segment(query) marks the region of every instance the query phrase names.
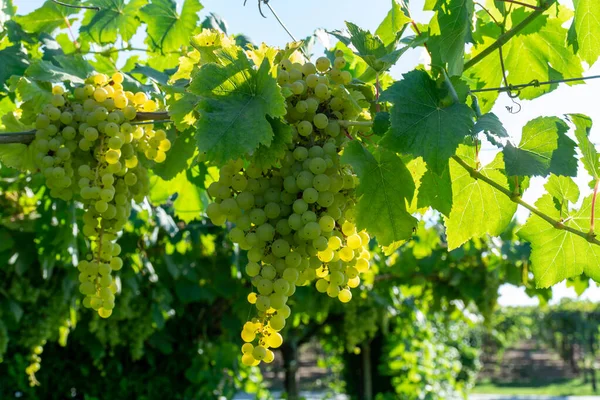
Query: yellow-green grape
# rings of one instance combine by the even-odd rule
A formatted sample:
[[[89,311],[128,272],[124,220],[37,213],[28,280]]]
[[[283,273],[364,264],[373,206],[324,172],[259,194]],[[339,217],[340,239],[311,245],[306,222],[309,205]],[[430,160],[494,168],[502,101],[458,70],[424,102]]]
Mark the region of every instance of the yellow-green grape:
[[[325,72],[330,68],[331,64],[330,60],[326,57],[319,57],[316,62],[316,69],[320,72]]]
[[[138,111],[151,109],[156,110],[156,103],[143,93],[134,94],[123,90],[124,75],[115,72],[110,78],[102,74],[95,75],[87,79],[85,85],[74,88],[72,93],[67,93],[63,86],[53,86],[51,99],[35,120],[36,134],[32,146],[36,165],[44,176],[51,196],[69,201],[75,198],[83,203],[84,210],[82,232],[91,242],[91,261],[83,260],[78,264],[79,274],[79,291],[85,296],[82,301],[83,307],[95,309],[102,318],[109,318],[115,306],[115,294],[118,290],[111,272],[120,270],[123,266],[123,261],[119,256],[122,249],[114,242],[130,216],[132,200],[141,201],[149,190],[149,178],[146,169],[138,163],[138,155],[146,153],[144,149],[151,149],[152,159],[157,162],[164,161],[171,144],[163,130],[155,131],[152,125],[134,129],[130,121],[135,119]],[[134,137],[133,132],[142,132]]]
[[[244,270],[254,288],[247,298],[254,310],[251,320],[245,324],[241,334],[245,343],[242,349],[242,363],[249,365],[272,361],[270,349],[280,347],[283,339],[280,333],[291,313],[288,301],[300,285],[314,285],[317,291],[346,303],[352,299],[351,289],[360,286],[360,274],[369,271],[368,233],[357,231],[354,214],[356,178],[352,171],[340,161],[343,148],[349,139],[342,131],[340,120],[353,120],[360,114],[353,106],[354,102],[342,85],[351,81],[351,73],[342,70],[346,63],[343,52],[337,52],[334,64],[324,57],[318,59],[316,64],[302,64],[284,60],[279,64],[277,82],[288,91],[286,122],[294,129],[292,143],[274,166],[266,170],[251,162],[232,160],[221,167],[218,180],[210,184],[207,191],[212,200],[206,209],[206,214],[216,226],[231,223],[229,238],[243,250],[247,250],[248,262]],[[138,148],[148,159],[158,161],[171,144],[163,130],[136,127],[131,133],[133,141],[138,141]],[[142,95],[132,94],[127,98],[135,104],[147,104]],[[129,164],[129,155],[123,154],[119,161]]]

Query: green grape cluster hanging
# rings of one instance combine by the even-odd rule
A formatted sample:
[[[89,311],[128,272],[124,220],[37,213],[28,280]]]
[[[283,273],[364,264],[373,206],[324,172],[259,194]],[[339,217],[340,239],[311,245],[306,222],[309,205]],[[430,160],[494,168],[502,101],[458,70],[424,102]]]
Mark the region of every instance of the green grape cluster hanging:
[[[121,249],[115,241],[130,216],[132,200],[142,201],[149,191],[149,177],[146,169],[137,158],[142,155],[151,161],[162,163],[171,145],[163,129],[155,130],[152,124],[136,125],[135,121],[138,111],[154,112],[158,105],[142,92],[134,93],[122,90],[123,75],[117,72],[111,77],[101,74],[90,77],[83,86],[74,88],[71,94],[59,86],[53,87],[51,101],[36,118],[36,135],[32,143],[36,165],[43,174],[51,196],[68,201],[75,198],[84,205],[82,233],[90,239],[92,254],[78,264],[80,285],[79,290],[84,296],[83,305],[98,311],[99,315],[104,318],[110,317],[113,309],[117,288],[110,272],[120,270],[124,262],[119,256]]]
[[[357,113],[343,85],[352,81],[351,73],[342,70],[346,62],[339,53],[332,66],[330,60],[324,57],[318,59],[316,65],[311,63],[300,64],[285,60],[278,67],[278,83],[292,93],[287,100],[287,123],[293,127],[293,139],[278,166],[265,171],[253,164],[245,166],[242,160],[231,161],[220,170],[220,179],[209,186],[208,193],[215,200],[207,208],[207,215],[217,225],[230,221],[236,225],[230,232],[230,238],[248,253],[248,263],[245,270],[256,290],[248,296],[248,301],[256,307],[256,316],[245,324],[241,336],[246,343],[242,346],[242,362],[248,366],[273,361],[274,355],[270,349],[280,347],[283,339],[279,332],[283,329],[291,312],[287,302],[298,286],[315,282],[316,290],[345,303],[352,299],[351,289],[360,284],[359,274],[369,269],[370,254],[368,250],[369,236],[365,231],[357,232],[354,221],[355,187],[357,179],[350,168],[340,163],[340,151],[349,139],[343,127],[344,120],[356,117]]]

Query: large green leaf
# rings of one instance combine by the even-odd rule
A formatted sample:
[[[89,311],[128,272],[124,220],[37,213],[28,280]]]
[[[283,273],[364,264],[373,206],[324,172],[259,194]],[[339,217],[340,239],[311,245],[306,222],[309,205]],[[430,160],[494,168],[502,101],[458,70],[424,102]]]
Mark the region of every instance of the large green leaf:
[[[575,10],[575,14],[571,29],[571,34],[576,38],[577,44],[577,52],[583,60],[587,62],[590,66],[594,64],[600,55],[600,2],[596,0],[574,0]]]
[[[592,120],[587,116],[580,114],[570,114],[569,118],[575,126],[575,136],[576,136],[579,148],[582,154],[581,160],[586,170],[592,177],[595,181],[600,178],[600,160],[596,148],[589,138],[590,131],[592,127]]]
[[[539,117],[527,123],[523,129],[521,141],[518,147],[514,147],[510,142],[504,149],[504,156],[507,174],[511,176],[545,176],[549,173],[549,169],[552,156],[557,147],[559,126],[563,129],[567,129],[564,123],[560,119],[553,117]]]
[[[513,37],[505,49],[506,69],[510,72],[511,83],[528,83],[535,80],[544,81],[561,78],[582,77],[583,68],[579,59],[566,44],[567,30],[561,27],[569,17],[566,12],[561,12],[557,17],[539,18],[540,23],[525,30]],[[543,86],[524,88],[519,93],[519,99],[532,99],[555,89],[558,85],[543,85]],[[520,7],[511,13],[513,25],[527,17],[529,13]],[[496,68],[498,74],[501,70],[499,63]]]
[[[357,191],[358,200],[356,221],[359,229],[365,229],[374,234],[381,245],[386,246],[398,241],[410,239],[418,221],[406,211],[406,201],[410,202],[414,194],[415,186],[411,174],[399,157],[392,152],[380,148],[373,154],[356,141],[352,141],[344,150],[342,157],[342,162],[350,164],[358,176],[360,181]]]
[[[532,214],[524,225],[518,232],[518,236],[530,242],[532,247],[531,257],[532,269],[537,287],[549,287],[567,278],[577,276],[584,273],[596,281],[600,281],[600,246],[588,242],[585,238],[555,227],[537,215]],[[561,199],[557,199],[551,194],[546,194],[539,199],[535,205],[537,209],[554,219],[563,221],[563,225],[585,232],[590,231],[592,196],[585,198],[580,209],[568,212],[560,205]],[[600,225],[600,206],[597,201],[595,208],[595,227]],[[546,186],[560,185],[554,181],[559,178],[552,175]],[[570,200],[579,198],[573,194],[568,196]]]
[[[153,0],[141,9],[142,17],[147,26],[148,39],[147,41],[151,48],[155,49],[159,49],[165,52],[174,51],[188,45],[190,36],[195,29],[199,20],[198,13],[203,7],[198,0],[185,0],[180,15],[176,9],[176,2],[172,0]]]
[[[501,140],[505,139],[509,137],[508,133],[504,127],[502,123],[495,114],[491,113],[486,113],[478,118],[476,123],[473,129],[474,136],[480,132],[484,132],[488,140],[495,145],[502,147]]]
[[[184,222],[188,223],[196,219],[201,219],[203,210],[207,200],[205,191],[188,180],[186,172],[183,171],[174,178],[168,181],[164,180],[157,176],[151,177],[151,189],[149,198],[154,204],[158,205],[167,201],[172,195],[177,194],[176,198],[173,202],[174,214]]]
[[[382,100],[394,103],[391,112],[391,129],[384,137],[382,141],[383,145],[395,151],[423,157],[429,169],[436,173],[441,174],[457,147],[470,132],[473,126],[474,112],[464,104],[454,104],[446,108],[440,106],[441,99],[435,83],[426,72],[417,70],[405,74],[402,80],[395,83],[382,95]]]
[[[31,146],[14,142],[13,144],[2,144],[0,147],[0,164],[23,171],[27,170],[32,171],[36,170],[34,159],[35,149]]]
[[[435,8],[436,12],[436,16],[430,25],[429,38],[427,45],[432,54],[432,62],[436,65],[442,65],[447,64],[447,69],[450,76],[459,76],[463,73],[465,45],[470,39],[473,9],[473,0],[447,0],[449,1],[439,2]]]
[[[482,237],[486,235],[496,236],[502,233],[510,223],[516,210],[517,206],[512,200],[488,184],[471,176],[469,172],[454,160],[450,160],[450,173],[452,181],[452,192],[453,196],[452,207],[449,217],[445,220],[448,245],[448,251],[459,247],[470,239]],[[507,177],[501,172],[502,166],[501,158],[497,158],[494,162],[482,168],[478,168],[479,163],[473,146],[460,145],[456,154],[470,166],[488,178],[508,189]]]
[[[482,89],[486,87],[500,87],[502,80],[502,75],[499,71],[500,65],[500,59],[499,54],[497,51],[490,54],[466,72],[472,89]],[[498,91],[489,91],[476,93],[479,105],[482,113],[487,113],[491,111],[499,95]],[[482,44],[473,46],[470,54],[470,58],[475,57],[494,43],[495,38],[485,37]]]
[[[178,130],[183,131],[191,127],[196,123],[195,108],[199,101],[198,96],[187,92],[182,95],[177,94],[169,97],[167,101],[169,108],[169,115],[174,122]]]
[[[266,58],[258,69],[254,69],[241,48],[230,48],[217,51],[222,64],[212,63],[203,65],[195,75],[188,90],[202,98],[198,107],[200,117],[197,123],[197,140],[199,151],[206,152],[209,160],[221,163],[250,155],[261,145],[269,146],[273,139],[274,131],[266,116],[273,118],[282,117],[286,114],[285,101],[278,85],[270,73],[270,65]]]
[[[385,18],[375,32],[382,40],[385,46],[387,46],[395,42],[400,34],[403,32],[406,26],[411,20],[405,13],[397,0],[391,0],[391,8]]]
[[[55,30],[61,28],[66,28],[73,20],[68,19],[69,16],[78,12],[78,10],[74,8],[62,6],[48,0],[41,7],[26,15],[22,16],[15,16],[14,20],[20,24],[25,31],[36,33],[51,33]]]
[[[38,114],[42,111],[44,106],[50,102],[52,95],[52,85],[48,82],[33,80],[26,77],[22,77],[17,80],[13,89],[15,90],[20,100],[24,102],[20,107],[23,111],[22,120],[27,123],[33,122]]]
[[[136,32],[141,23],[139,19],[139,11],[147,2],[147,0],[131,0],[127,3],[123,0],[88,0],[89,4],[100,8],[100,11],[91,10],[87,12],[81,28],[81,32],[88,34],[93,41],[99,43],[115,43],[119,34],[124,41],[129,42]]]
[[[523,130],[520,145],[516,147],[509,143],[503,150],[506,167],[506,171],[509,176],[546,176],[551,172],[561,175],[576,175],[576,161],[574,157],[574,152],[568,152],[568,143],[563,143],[563,146],[559,146],[559,138],[565,135],[568,130],[567,124],[562,120],[556,117],[539,117],[527,123]],[[553,168],[553,160],[555,165],[567,164],[567,168]],[[572,167],[568,168],[569,160]],[[555,157],[560,161],[554,161]]]
[[[153,172],[165,180],[170,180],[176,177],[181,172],[188,168],[196,149],[194,141],[194,133],[193,129],[188,129],[185,131],[179,133],[177,137],[169,137],[173,140],[173,144],[171,148],[167,153],[167,157],[164,162],[155,166]]]
[[[375,71],[380,73],[385,71],[392,67],[403,53],[409,48],[409,46],[396,50],[397,40],[386,46],[380,38],[369,31],[364,30],[353,23],[346,22],[347,28],[350,36],[348,37],[339,32],[330,32],[346,45],[353,45],[357,51],[356,54],[365,61],[365,63]]]
[[[21,45],[14,45],[0,50],[0,60],[1,65],[0,72],[0,91],[5,86],[5,82],[13,75],[22,75],[28,66],[29,62],[27,55]]]
[[[449,167],[446,167],[442,173],[438,175],[429,170],[428,169],[422,177],[420,185],[418,189],[418,200],[417,205],[419,208],[430,207],[449,217],[452,207],[452,185],[450,175]]]
[[[272,141],[269,146],[261,144],[254,153],[253,159],[253,163],[260,168],[264,170],[268,169],[278,164],[278,163],[285,155],[288,150],[288,146],[292,141],[292,130],[291,126],[281,120],[268,118],[273,130],[274,136]]]
[[[54,83],[58,83],[66,81],[82,84],[84,81],[81,76],[80,71],[76,69],[73,71],[68,71],[61,67],[55,65],[50,62],[41,60],[36,60],[26,71],[26,75],[31,78],[40,81],[44,81]],[[74,71],[77,75],[70,73]]]
[[[553,175],[544,186],[548,193],[554,197],[559,202],[557,203],[562,204],[566,211],[568,211],[568,203],[576,203],[580,196],[580,192],[578,187],[571,177]]]

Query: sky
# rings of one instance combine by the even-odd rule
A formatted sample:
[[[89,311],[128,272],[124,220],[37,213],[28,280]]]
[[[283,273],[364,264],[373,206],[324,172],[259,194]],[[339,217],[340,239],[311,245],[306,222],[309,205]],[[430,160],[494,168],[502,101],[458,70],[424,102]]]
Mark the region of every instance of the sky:
[[[344,21],[351,21],[366,29],[375,31],[390,9],[391,0],[270,0],[270,4],[288,28],[297,39],[304,38],[310,35],[317,29],[333,30],[344,28]],[[513,143],[518,144],[523,126],[530,120],[539,116],[559,116],[570,113],[582,113],[588,115],[595,121],[600,121],[600,103],[597,96],[600,91],[600,80],[590,80],[586,84],[571,86],[561,85],[558,90],[532,101],[519,101],[522,108],[518,114],[511,114],[506,107],[515,106],[509,97],[501,94],[493,111],[500,119],[509,133]],[[204,7],[201,13],[202,18],[211,12],[220,16],[228,23],[228,33],[245,33],[256,45],[262,42],[276,46],[284,46],[290,39],[266,6],[262,6],[266,19],[258,13],[257,0],[247,0],[247,5],[243,7],[243,0],[201,0]],[[528,298],[524,290],[505,284],[501,289],[500,304],[505,305],[536,305],[538,300]],[[390,72],[395,79],[401,79],[401,75],[427,59],[423,50],[413,50],[404,54],[397,65]],[[422,11],[424,0],[411,0],[410,5],[411,17],[418,22],[427,23],[433,13]],[[524,200],[531,203],[544,193],[542,179],[533,179],[530,189],[525,193]],[[43,0],[14,0],[20,14],[28,13],[41,6]],[[566,287],[564,282],[554,287],[554,302],[564,297],[576,297],[574,290]],[[600,288],[593,285],[582,297],[600,302]],[[495,156],[496,150],[489,146],[484,146],[481,156],[484,163]],[[577,179],[580,188],[587,188],[588,178],[580,167],[580,175]],[[600,128],[594,128],[591,134],[591,141],[600,145]],[[524,222],[528,215],[527,210],[520,208],[516,215],[520,222]],[[600,61],[584,75],[600,75]],[[323,45],[315,47],[315,52],[322,51]],[[571,7],[571,1],[558,1]],[[139,34],[134,40],[141,40],[143,36]],[[180,9],[182,0],[177,0]],[[586,195],[590,192],[582,191],[582,195]]]

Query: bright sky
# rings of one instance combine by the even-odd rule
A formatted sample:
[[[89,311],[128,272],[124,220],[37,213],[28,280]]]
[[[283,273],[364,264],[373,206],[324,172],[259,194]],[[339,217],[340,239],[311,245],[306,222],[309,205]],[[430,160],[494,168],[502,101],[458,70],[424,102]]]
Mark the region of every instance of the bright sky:
[[[390,9],[391,0],[304,0],[300,1],[284,0],[273,0],[269,2],[293,34],[299,39],[306,37],[319,28],[332,30],[344,28],[344,21],[351,21],[366,29],[374,31]],[[506,95],[501,95],[493,111],[501,120],[511,136],[513,143],[518,144],[522,127],[530,120],[539,116],[557,116],[570,113],[584,113],[600,124],[600,103],[597,96],[600,91],[600,80],[592,80],[586,84],[570,87],[562,84],[558,90],[533,101],[519,101],[522,107],[521,112],[515,115],[508,112],[506,106],[515,106]],[[224,18],[228,25],[229,33],[244,33],[255,43],[265,42],[270,45],[284,46],[290,39],[267,8],[263,5],[263,11],[268,18],[262,18],[258,12],[256,0],[248,0],[247,6],[243,8],[243,0],[200,0],[205,8],[201,13],[202,17],[212,12]],[[507,284],[501,288],[501,305],[537,304],[537,300],[530,299],[522,290]],[[395,79],[400,79],[402,73],[409,71],[426,59],[422,51],[416,50],[405,53],[398,64],[391,72]],[[427,23],[432,14],[421,11],[424,0],[412,0],[410,4],[412,17],[419,22]],[[543,192],[543,179],[534,179],[530,188],[525,195],[525,201],[534,202]],[[25,14],[41,6],[43,0],[16,0],[19,14]],[[554,288],[554,302],[563,297],[576,297],[575,292],[563,283]],[[595,300],[600,300],[600,289],[594,286],[582,296]],[[490,160],[497,154],[491,147],[485,148],[482,154],[483,161]],[[592,142],[600,144],[600,128],[595,128],[592,132]],[[588,178],[583,172],[577,180],[581,188],[587,187]],[[519,209],[517,217],[523,223],[529,214],[525,209]],[[585,75],[600,75],[599,63]],[[560,0],[560,3],[573,7],[571,1]],[[176,0],[181,7],[182,0]]]

